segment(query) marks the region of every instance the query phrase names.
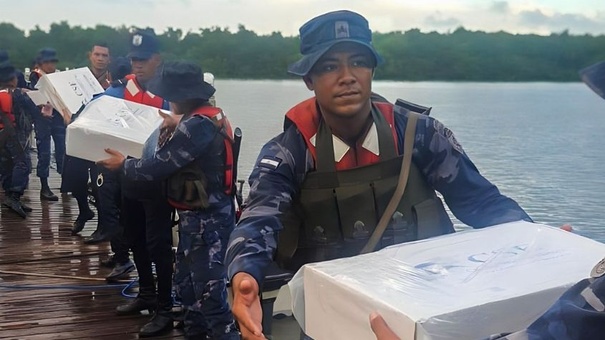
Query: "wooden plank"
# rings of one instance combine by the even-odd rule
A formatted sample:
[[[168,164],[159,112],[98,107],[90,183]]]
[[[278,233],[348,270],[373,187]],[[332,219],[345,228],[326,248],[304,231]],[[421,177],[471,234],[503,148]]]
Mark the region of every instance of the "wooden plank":
[[[103,279],[112,271],[99,265],[110,251],[109,244],[85,245],[82,240],[93,232],[97,222],[96,218],[88,222],[81,236],[70,236],[71,225],[78,212],[76,201],[69,195],[61,195],[58,202],[41,202],[39,198],[39,180],[32,176],[30,186],[23,197],[23,201],[34,209],[24,220],[3,206],[0,210],[0,305],[0,339],[106,339],[117,340],[138,338],[138,331],[149,319],[150,315],[126,316],[115,316],[115,307],[128,301],[121,293],[123,285],[107,285]],[[59,195],[60,178],[51,168],[50,186]],[[174,330],[157,339],[183,339],[182,330]],[[136,279],[136,271],[129,276]],[[35,162],[35,154],[31,157]],[[130,292],[136,294],[136,289]]]

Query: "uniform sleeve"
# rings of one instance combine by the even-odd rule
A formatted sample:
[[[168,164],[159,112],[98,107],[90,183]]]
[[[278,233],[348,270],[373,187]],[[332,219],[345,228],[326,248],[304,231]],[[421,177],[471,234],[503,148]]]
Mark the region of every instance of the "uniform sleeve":
[[[28,96],[20,91],[14,91],[14,100],[18,102],[18,105],[20,105],[24,112],[32,118],[37,118],[42,116],[40,110]]]
[[[497,187],[482,176],[456,139],[452,131],[446,127],[439,121],[427,116],[422,116],[418,121],[415,142],[413,159],[422,171],[430,185],[443,195],[445,201],[455,216],[464,223],[475,228],[480,228],[497,224],[521,220],[532,221],[525,211],[513,200],[501,194]],[[397,115],[397,127],[399,131],[404,131],[408,117]],[[400,151],[402,142],[400,137]]]
[[[249,179],[250,190],[245,209],[240,220],[230,238],[226,257],[229,279],[239,272],[245,272],[253,276],[261,287],[267,266],[271,263],[276,247],[278,234],[283,228],[280,218],[289,210],[293,199],[298,192],[305,174],[311,166],[305,145],[302,138],[295,129],[291,128],[284,133],[267,143],[262,149]]]
[[[217,134],[218,130],[210,120],[199,116],[192,116],[179,123],[171,139],[162,147],[154,153],[152,157],[137,159],[127,159],[124,163],[123,172],[128,179],[135,180],[148,181],[165,179],[178,170],[201,156],[206,150]]]

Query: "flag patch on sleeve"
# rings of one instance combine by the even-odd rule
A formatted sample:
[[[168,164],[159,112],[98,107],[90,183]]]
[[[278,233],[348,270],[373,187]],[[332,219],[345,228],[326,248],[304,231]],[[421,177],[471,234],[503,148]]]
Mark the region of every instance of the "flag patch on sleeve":
[[[276,170],[280,164],[281,164],[282,160],[276,157],[272,157],[264,156],[259,162],[259,166],[262,167],[272,170]]]

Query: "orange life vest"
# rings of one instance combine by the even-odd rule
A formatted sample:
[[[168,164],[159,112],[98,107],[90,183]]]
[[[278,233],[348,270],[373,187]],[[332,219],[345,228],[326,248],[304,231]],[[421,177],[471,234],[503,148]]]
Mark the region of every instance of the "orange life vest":
[[[136,76],[134,74],[130,74],[125,77],[127,81],[124,88],[124,99],[134,102],[158,108],[162,108],[164,100],[161,97],[153,95],[153,94],[145,90],[143,90],[136,80]]]
[[[293,122],[304,137],[307,146],[315,161],[317,161],[316,149],[314,143],[315,137],[318,131],[321,115],[317,109],[315,96],[302,102],[291,109],[286,113],[286,117]],[[360,140],[354,148],[350,148],[339,161],[335,160],[336,170],[342,170],[354,168],[379,162],[380,160],[379,156],[363,147],[362,146],[363,140]],[[373,104],[382,114],[390,126],[393,136],[396,149],[397,147],[397,136],[394,121],[393,106],[389,103],[383,103],[373,102]]]
[[[12,111],[12,108],[13,102],[11,93],[7,90],[6,89],[4,90],[0,90],[0,110],[5,113],[9,120],[13,125],[14,127],[15,123],[15,117]],[[0,122],[0,129],[2,129],[5,127],[1,119]]]
[[[225,180],[224,178],[225,193],[229,195],[233,193],[235,188],[234,180],[234,156],[233,149],[234,135],[231,125],[223,111],[219,108],[212,106],[203,106],[194,111],[192,115],[204,116],[210,119],[221,131],[222,136],[224,137],[225,153]]]
[[[181,169],[167,180],[167,199],[169,204],[175,208],[182,210],[191,210],[204,209],[209,207],[207,187],[208,183],[205,175],[202,169],[194,162]],[[225,150],[225,157],[223,166],[224,170],[224,181],[223,185],[225,194],[229,195],[233,195],[235,191],[235,170],[233,145],[234,143],[234,136],[232,128],[228,120],[221,109],[211,106],[204,106],[191,113],[193,115],[202,116],[211,120],[220,131],[220,136],[216,137],[223,139]],[[216,138],[214,143],[220,143]]]

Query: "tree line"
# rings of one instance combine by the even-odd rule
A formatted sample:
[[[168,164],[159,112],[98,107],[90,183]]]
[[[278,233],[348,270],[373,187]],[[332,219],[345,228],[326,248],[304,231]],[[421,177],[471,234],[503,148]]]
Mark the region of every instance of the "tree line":
[[[375,78],[383,80],[416,81],[579,81],[577,70],[605,59],[605,35],[571,35],[566,31],[545,36],[529,34],[521,35],[504,32],[488,33],[480,31],[470,31],[461,27],[450,33],[424,33],[417,29],[374,34],[374,45],[387,62],[377,69]],[[286,73],[287,65],[300,57],[298,49],[298,37],[284,36],[279,32],[263,35],[259,35],[240,24],[236,31],[220,27],[202,28],[195,32],[184,32],[180,29],[170,28],[158,35],[162,48],[162,54],[165,59],[185,59],[197,62],[207,71],[214,73],[217,78],[248,79],[285,79],[289,77]],[[7,50],[14,65],[22,69],[30,67],[38,49],[45,47],[53,47],[58,51],[59,68],[88,66],[87,53],[94,43],[105,42],[110,48],[112,56],[127,55],[130,42],[130,33],[135,27],[111,27],[103,25],[92,27],[70,26],[65,20],[51,25],[47,32],[38,27],[26,32],[9,23],[0,23],[0,48]]]

